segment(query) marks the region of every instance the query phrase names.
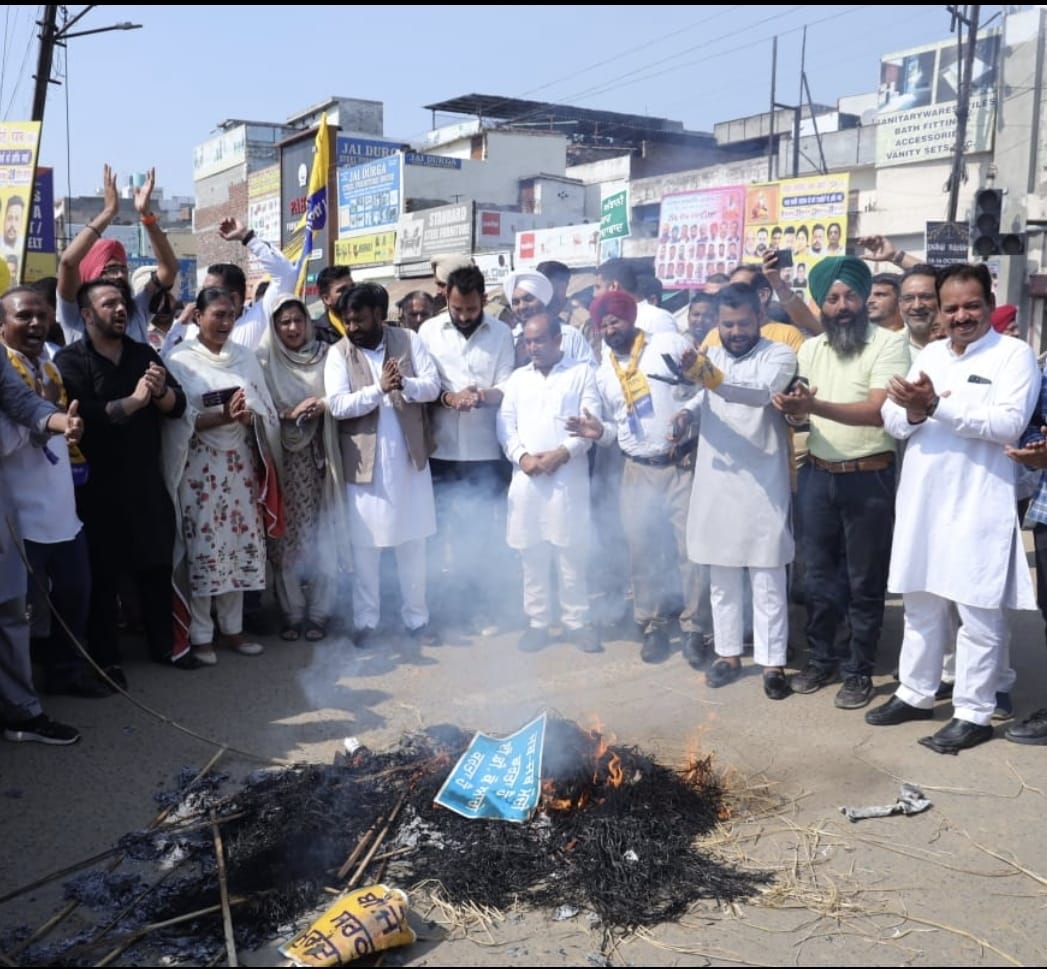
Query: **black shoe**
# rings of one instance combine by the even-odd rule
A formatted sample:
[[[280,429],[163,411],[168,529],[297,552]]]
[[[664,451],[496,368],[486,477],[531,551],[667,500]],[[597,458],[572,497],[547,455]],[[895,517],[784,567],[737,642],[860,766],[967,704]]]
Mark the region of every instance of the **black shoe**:
[[[871,701],[873,694],[873,685],[870,676],[859,674],[851,674],[846,677],[834,700],[834,705],[841,709],[856,709],[864,707]]]
[[[735,664],[724,658],[718,658],[706,673],[706,685],[712,688],[719,688],[734,682],[740,677],[742,670],[740,658]]]
[[[1004,733],[1006,739],[1016,743],[1030,745],[1047,745],[1047,707],[1036,711],[1029,717],[1020,723],[1009,726]]]
[[[46,695],[59,695],[86,698],[103,698],[112,696],[114,691],[105,683],[91,673],[85,671],[66,681],[45,681],[39,692]]]
[[[80,740],[80,733],[76,728],[56,722],[42,713],[28,720],[5,723],[4,738],[14,742],[36,742],[52,745],[71,745]]]
[[[934,713],[933,708],[918,708],[902,700],[895,695],[882,705],[865,713],[865,719],[868,724],[876,726],[895,725],[911,721],[932,719]]]
[[[834,667],[822,667],[809,663],[802,671],[792,676],[790,684],[793,691],[802,694],[808,694],[816,692],[823,687],[836,681],[838,677],[838,670]]]
[[[371,627],[360,627],[353,630],[352,635],[352,639],[353,643],[356,648],[365,648],[369,643],[375,633],[375,629]]]
[[[579,650],[585,653],[593,654],[603,652],[604,650],[600,637],[595,627],[591,625],[587,625],[570,632],[570,639]]]
[[[169,660],[169,665],[179,670],[188,671],[197,670],[203,668],[207,665],[199,659],[190,651],[182,655],[176,659]]]
[[[112,665],[105,668],[104,672],[111,682],[120,689],[126,691],[128,688],[128,680],[121,666],[117,665]]]
[[[419,627],[407,630],[408,636],[421,646],[429,646],[436,647],[442,644],[441,638],[428,622]]]
[[[529,627],[523,634],[518,642],[517,647],[520,651],[528,653],[538,652],[547,646],[549,642],[549,638],[548,631],[544,628]]]
[[[942,680],[940,683],[935,693],[935,700],[938,701],[952,698],[953,693],[954,683],[952,682]]]
[[[706,666],[710,657],[710,641],[703,632],[687,632],[681,648],[682,655],[690,666],[696,670],[701,670]]]
[[[765,694],[770,700],[781,700],[787,698],[792,692],[788,679],[783,671],[774,669],[763,673],[763,686]]]
[[[968,749],[991,739],[994,733],[992,725],[984,726],[953,718],[935,734],[918,740],[920,744],[943,754],[956,754],[963,749]]]
[[[670,650],[668,638],[665,629],[661,626],[651,626],[645,633],[641,653],[641,658],[644,663],[663,663],[668,657]]]

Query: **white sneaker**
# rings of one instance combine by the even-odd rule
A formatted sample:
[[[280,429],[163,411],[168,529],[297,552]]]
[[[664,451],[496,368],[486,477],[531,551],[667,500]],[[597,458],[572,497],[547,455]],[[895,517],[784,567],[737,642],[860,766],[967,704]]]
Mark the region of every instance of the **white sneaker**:
[[[241,655],[252,656],[261,655],[264,651],[264,647],[259,643],[252,641],[237,641],[232,644],[232,649]]]
[[[217,664],[218,660],[217,655],[212,645],[205,646],[193,647],[191,653],[199,662],[209,666],[213,666]]]

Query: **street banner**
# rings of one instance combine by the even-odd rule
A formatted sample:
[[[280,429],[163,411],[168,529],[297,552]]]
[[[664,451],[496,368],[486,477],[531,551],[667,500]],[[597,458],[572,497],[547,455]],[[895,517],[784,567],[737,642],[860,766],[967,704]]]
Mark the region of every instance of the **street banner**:
[[[32,209],[35,173],[41,126],[39,121],[0,122],[0,211],[3,217],[3,232],[0,238],[0,252],[10,276],[10,286],[24,281],[23,268]]]

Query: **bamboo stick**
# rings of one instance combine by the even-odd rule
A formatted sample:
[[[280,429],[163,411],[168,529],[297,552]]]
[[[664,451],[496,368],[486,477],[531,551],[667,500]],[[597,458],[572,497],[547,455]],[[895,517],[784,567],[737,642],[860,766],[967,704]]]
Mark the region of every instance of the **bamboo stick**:
[[[223,926],[229,967],[237,967],[238,963],[229,901],[227,877],[221,833],[217,822],[212,813],[211,823],[216,857],[216,863],[223,920]]]

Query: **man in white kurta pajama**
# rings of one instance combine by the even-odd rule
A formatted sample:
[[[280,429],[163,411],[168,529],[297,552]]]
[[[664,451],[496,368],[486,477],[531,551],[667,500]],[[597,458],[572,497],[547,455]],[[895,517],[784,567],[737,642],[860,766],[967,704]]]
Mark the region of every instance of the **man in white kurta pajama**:
[[[440,379],[435,364],[420,339],[413,331],[383,325],[377,287],[364,284],[344,293],[336,307],[348,335],[328,352],[324,380],[330,414],[337,419],[346,484],[348,521],[354,568],[353,585],[354,640],[359,647],[378,625],[380,616],[380,558],[382,548],[394,548],[402,601],[401,615],[407,631],[422,643],[433,643],[426,597],[426,539],[435,532],[435,511],[422,407],[440,393]]]
[[[592,442],[567,433],[566,418],[599,412],[601,404],[591,365],[566,356],[561,347],[561,321],[543,311],[527,319],[520,337],[531,362],[514,371],[503,387],[504,396],[497,416],[497,436],[514,469],[508,493],[507,544],[520,552],[523,576],[523,603],[530,627],[519,643],[524,652],[536,650],[547,644],[551,617],[551,567],[554,556],[557,563],[561,621],[569,636],[583,652],[599,652],[602,646],[590,621],[586,578],[590,525],[588,462],[585,456]]]
[[[761,301],[755,289],[744,283],[725,286],[716,297],[720,345],[709,347],[706,389],[696,397],[700,407],[698,448],[687,523],[687,549],[690,560],[710,567],[712,616],[717,660],[707,672],[707,685],[718,688],[739,677],[744,638],[745,569],[752,579],[754,660],[765,668],[764,685],[767,697],[780,700],[790,693],[784,671],[788,640],[788,608],[786,566],[793,560],[795,549],[789,521],[791,496],[789,436],[784,416],[772,406],[772,395],[784,391],[796,375],[797,357],[788,346],[760,337]]]
[[[1036,359],[1028,344],[996,333],[991,326],[992,280],[984,265],[959,265],[940,271],[937,284],[948,339],[930,343],[915,359],[906,379],[892,378],[882,412],[886,431],[907,443],[896,503],[896,519],[888,588],[904,596],[905,626],[899,668],[900,687],[887,703],[866,713],[871,725],[890,725],[931,718],[945,650],[950,603],[955,603],[962,623],[956,639],[956,680],[953,692],[954,718],[935,734],[919,742],[941,753],[955,753],[991,738],[997,681],[1007,642],[1006,609],[1035,609],[1035,599],[1016,517],[1015,466],[1003,449],[1020,437],[1037,403],[1040,383]]]

